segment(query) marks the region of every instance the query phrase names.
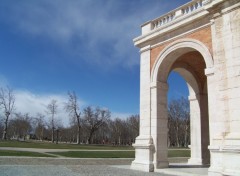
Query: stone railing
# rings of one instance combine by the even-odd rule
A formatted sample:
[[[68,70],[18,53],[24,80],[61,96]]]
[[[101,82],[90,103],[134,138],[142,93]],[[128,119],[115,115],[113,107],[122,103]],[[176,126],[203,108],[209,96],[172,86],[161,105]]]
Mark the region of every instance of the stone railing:
[[[195,12],[201,11],[202,8],[203,10],[203,6],[215,0],[192,0],[192,1],[162,16],[154,20],[150,21],[146,23],[142,26],[143,31],[143,34],[151,31],[152,30],[156,29],[172,22],[180,17],[183,17],[194,13]]]
[[[174,11],[169,12],[171,13],[165,14],[165,15],[158,18],[153,21],[152,22],[152,28],[154,29],[164,25],[172,21],[181,16],[187,15],[197,10],[198,10],[203,7],[203,4],[204,0],[196,0],[182,6]]]

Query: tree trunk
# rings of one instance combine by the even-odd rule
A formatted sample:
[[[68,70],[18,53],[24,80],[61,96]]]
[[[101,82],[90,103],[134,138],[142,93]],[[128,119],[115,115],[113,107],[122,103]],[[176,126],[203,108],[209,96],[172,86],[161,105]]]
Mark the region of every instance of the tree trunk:
[[[43,138],[43,134],[44,128],[42,127],[41,133],[40,137],[41,135],[40,139],[42,142]]]
[[[7,133],[8,125],[7,127],[8,123],[8,117],[7,115],[5,122],[4,123],[4,127],[2,139],[5,140],[7,139]]]
[[[6,135],[7,133],[5,129],[4,128],[2,139],[5,140],[6,140]]]
[[[54,143],[54,128],[52,128],[52,143]]]
[[[80,144],[80,126],[78,124],[78,128],[77,139],[77,144]]]
[[[58,144],[59,132],[59,130],[56,130],[56,134],[57,132],[56,137],[56,144]]]
[[[91,130],[89,136],[88,140],[88,144],[91,144],[91,140],[93,135],[93,132],[95,131]]]
[[[181,146],[179,144],[179,134],[178,125],[176,128],[176,141],[177,147]]]

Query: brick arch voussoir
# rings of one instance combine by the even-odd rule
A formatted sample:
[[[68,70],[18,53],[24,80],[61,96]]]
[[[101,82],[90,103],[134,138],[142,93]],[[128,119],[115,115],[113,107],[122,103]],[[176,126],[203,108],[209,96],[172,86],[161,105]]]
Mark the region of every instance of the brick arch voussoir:
[[[206,70],[213,70],[214,64],[212,56],[208,48],[201,42],[197,40],[191,39],[180,39],[170,44],[163,49],[158,56],[153,66],[153,68],[151,72],[151,83],[163,82],[167,82],[167,78],[170,71],[170,67],[176,60],[180,55],[178,55],[182,52],[194,51],[198,51],[203,57],[206,65]]]

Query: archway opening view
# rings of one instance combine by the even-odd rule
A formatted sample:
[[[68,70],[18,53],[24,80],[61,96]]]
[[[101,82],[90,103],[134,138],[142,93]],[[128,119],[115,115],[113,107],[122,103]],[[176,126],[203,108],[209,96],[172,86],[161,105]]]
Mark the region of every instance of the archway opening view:
[[[204,60],[201,54],[196,51],[185,53],[176,58],[175,62],[171,66],[171,71],[168,77],[168,143],[168,147],[183,147],[187,148],[189,147],[191,151],[191,155],[187,163],[193,165],[198,165],[209,164],[210,160],[209,152],[208,148],[209,142],[209,130],[208,109],[208,105],[206,83],[206,77],[204,73],[205,66]]]
[[[168,79],[169,90],[168,91],[168,147],[169,149],[176,148],[182,148],[187,151],[185,153],[184,151],[182,156],[187,157],[189,156],[189,148],[188,148],[190,144],[190,111],[189,102],[188,98],[189,94],[188,88],[185,80],[176,72],[172,71],[169,76]]]

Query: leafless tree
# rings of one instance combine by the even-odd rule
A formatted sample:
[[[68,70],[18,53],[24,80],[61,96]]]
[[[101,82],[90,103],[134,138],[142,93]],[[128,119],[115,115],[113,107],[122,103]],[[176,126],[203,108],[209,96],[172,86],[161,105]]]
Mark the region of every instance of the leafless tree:
[[[58,106],[57,105],[57,101],[53,99],[51,101],[47,106],[47,113],[51,116],[50,123],[51,128],[52,132],[52,143],[54,143],[54,139],[55,123],[55,115],[57,114],[57,110]]]
[[[32,119],[27,112],[26,114],[17,113],[15,114],[15,118],[10,120],[9,123],[9,133],[11,136],[12,137],[16,139],[21,139],[25,140],[27,135],[30,135],[30,133],[32,129],[32,124],[31,126]]]
[[[108,110],[103,110],[105,109],[96,108],[94,111],[92,107],[88,106],[83,111],[84,116],[83,117],[83,121],[84,125],[88,132],[88,137],[87,141],[90,145],[92,142],[92,138],[94,133],[105,123],[109,120],[110,116],[110,111]]]
[[[189,143],[190,139],[190,120],[189,107],[189,103],[187,99],[182,97],[182,98],[174,100],[172,100],[169,104],[169,117],[168,121],[169,135],[169,139],[170,145],[173,145],[178,147],[183,146],[187,147]]]
[[[135,141],[135,138],[139,135],[139,131],[140,119],[139,115],[133,115],[129,117],[126,120],[129,130],[129,136],[131,139],[130,138],[131,143]]]
[[[81,123],[80,114],[81,116],[80,108],[78,103],[78,99],[76,94],[74,93],[76,92],[69,92],[68,95],[69,98],[67,103],[65,104],[65,108],[68,113],[69,111],[69,114],[75,119],[72,121],[76,122],[77,128],[77,144],[80,144]]]
[[[112,120],[110,124],[111,126],[112,140],[115,142],[113,142],[116,146],[116,144],[120,145],[121,144],[123,140],[122,137],[124,130],[125,132],[125,127],[124,129],[125,125],[124,120],[120,119],[121,118],[116,118],[113,122]]]
[[[8,87],[6,88],[0,88],[0,106],[2,109],[5,117],[4,118],[4,127],[2,139],[5,140],[7,139],[8,124],[9,118],[13,111],[14,111],[15,103],[15,97],[13,91],[13,90]]]
[[[44,119],[44,115],[39,113],[38,113],[35,118],[34,120],[35,126],[35,134],[37,138],[37,139],[42,140],[44,139],[44,130],[46,130],[46,123]]]

